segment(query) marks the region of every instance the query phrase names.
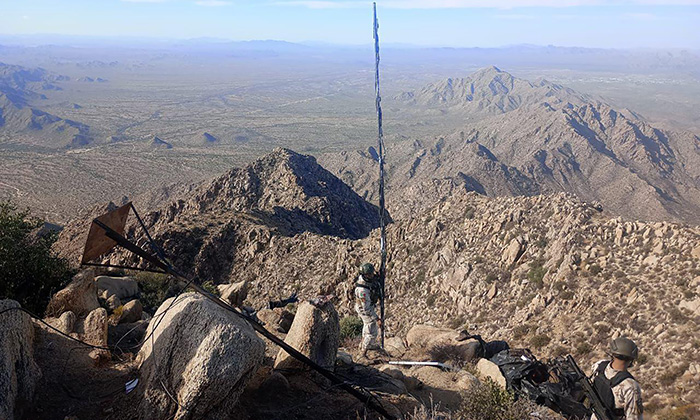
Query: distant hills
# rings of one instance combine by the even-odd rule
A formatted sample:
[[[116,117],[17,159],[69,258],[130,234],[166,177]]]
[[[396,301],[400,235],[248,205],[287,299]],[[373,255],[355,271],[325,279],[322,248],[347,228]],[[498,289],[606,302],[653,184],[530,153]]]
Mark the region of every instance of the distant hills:
[[[21,66],[11,65],[0,63],[0,132],[12,134],[25,134],[35,139],[38,143],[52,148],[69,147],[80,147],[89,144],[94,140],[92,136],[88,125],[51,114],[30,104],[46,98],[42,91],[62,89],[55,83],[68,80],[68,76],[54,75],[40,68],[30,69]]]
[[[642,220],[678,220],[700,224],[700,138],[690,133],[658,129],[631,112],[614,109],[605,103],[545,80],[534,82],[519,79],[495,67],[487,67],[465,78],[448,79],[433,83],[413,92],[405,92],[397,97],[404,107],[424,110],[437,109],[463,116],[466,125],[457,132],[432,139],[398,142],[390,146],[390,186],[393,191],[402,190],[400,204],[396,198],[394,211],[410,213],[440,200],[457,188],[471,190],[490,196],[515,195],[533,195],[556,192],[571,192],[589,202],[599,201],[611,213]],[[370,196],[375,189],[372,176],[376,163],[370,153],[347,153],[324,157],[321,162],[362,194]]]

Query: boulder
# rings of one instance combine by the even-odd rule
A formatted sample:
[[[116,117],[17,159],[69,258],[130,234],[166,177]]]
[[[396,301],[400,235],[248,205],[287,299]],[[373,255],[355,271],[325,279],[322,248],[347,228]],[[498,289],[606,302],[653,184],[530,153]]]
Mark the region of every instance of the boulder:
[[[107,347],[108,343],[108,316],[105,308],[98,308],[89,313],[87,317],[83,319],[79,319],[76,323],[75,331],[77,332],[80,339],[91,345],[102,347]],[[111,354],[107,349],[94,349],[89,353],[89,357],[98,365],[102,364],[110,360]]]
[[[428,325],[419,324],[412,327],[408,332],[406,336],[406,341],[409,347],[413,348],[416,347],[428,347],[433,344],[439,342],[453,342],[458,335],[456,331],[450,329],[440,328]]]
[[[681,309],[686,309],[693,313],[695,315],[700,315],[700,298],[697,298],[691,301],[683,300],[682,300],[679,305],[680,310]]]
[[[107,346],[108,330],[108,318],[106,310],[103,308],[98,308],[89,313],[87,317],[78,323],[82,325],[76,330],[79,332],[81,340],[96,346]]]
[[[285,376],[278,372],[272,372],[264,381],[260,386],[258,390],[264,400],[271,400],[288,394],[291,388],[289,382]]]
[[[501,259],[505,266],[511,267],[515,265],[525,252],[527,245],[526,239],[520,236],[519,237],[513,238],[508,246],[504,251],[501,258]]]
[[[74,331],[77,318],[73,312],[69,311],[62,313],[59,318],[45,318],[44,321],[48,324],[66,334],[70,334]]]
[[[225,301],[236,307],[241,307],[248,295],[249,283],[247,280],[245,280],[237,283],[221,285],[217,286],[220,293],[220,298]]]
[[[129,277],[121,277],[99,276],[94,279],[97,284],[98,292],[103,299],[107,299],[112,296],[116,296],[118,299],[123,300],[137,296],[139,293],[139,287],[137,281]]]
[[[66,311],[70,311],[79,317],[85,316],[92,311],[100,307],[97,295],[97,287],[94,279],[94,274],[92,270],[85,270],[76,275],[66,288],[62,289],[54,295],[47,306],[46,316],[59,316]]]
[[[354,364],[353,360],[352,355],[344,351],[339,350],[336,357],[336,364],[339,365],[350,366]]]
[[[286,338],[285,342],[321,366],[333,369],[340,341],[340,335],[339,316],[332,303],[328,301],[315,305],[308,301],[304,301],[299,306],[292,325]],[[281,348],[275,362],[275,369],[306,369],[306,365],[291,356]]]
[[[32,401],[37,381],[42,374],[33,357],[34,333],[34,327],[29,314],[16,310],[12,310],[0,315],[0,419],[13,420],[16,416],[21,419],[23,409]],[[0,311],[12,308],[19,308],[20,304],[12,300],[0,300]]]
[[[501,372],[499,367],[494,363],[486,359],[480,359],[477,364],[477,370],[483,378],[489,378],[504,389],[506,388],[506,380]]]
[[[266,328],[275,330],[281,333],[288,333],[294,319],[294,314],[285,309],[281,308],[269,309],[265,308],[257,312],[257,317],[265,324]]]
[[[463,390],[469,390],[479,385],[480,382],[477,377],[468,372],[464,371],[461,371],[457,373],[456,381],[456,385],[458,389]]]
[[[67,311],[62,314],[59,318],[60,324],[59,328],[63,333],[69,334],[73,332],[74,330],[77,319],[76,315],[72,311]]]
[[[496,283],[493,283],[489,290],[488,291],[486,297],[489,301],[493,299],[497,296],[498,293],[498,289]]]
[[[158,419],[173,418],[181,420],[207,418],[220,419],[233,417],[240,395],[261,363],[265,352],[265,344],[245,321],[201,295],[194,293],[182,294],[170,308],[174,298],[166,300],[153,317],[162,321],[150,323],[146,335],[153,333],[152,339],[146,340],[137,358],[140,371],[140,380],[135,397],[138,405],[136,411],[140,419]],[[173,401],[168,393],[178,402]]]
[[[460,380],[462,375],[455,372],[446,372],[436,367],[428,366],[411,368],[409,375],[417,379],[424,387],[431,397],[445,405],[455,407],[459,406],[461,400],[460,393]]]
[[[143,309],[142,305],[139,300],[132,300],[122,306],[122,310],[120,318],[118,323],[133,323],[139,321],[142,317]]]
[[[440,353],[445,354],[441,361],[447,361],[447,359],[459,359],[460,362],[466,362],[482,356],[483,349],[480,343],[474,339],[464,339],[464,334],[453,330],[434,327],[427,325],[415,325],[407,334],[406,341],[411,349],[421,349],[426,353]],[[437,347],[443,347],[441,350]]]
[[[691,252],[691,256],[695,258],[696,259],[700,259],[700,246],[696,246]]]
[[[401,357],[406,353],[407,349],[403,339],[399,337],[391,337],[385,339],[385,349],[388,353],[394,357]]]

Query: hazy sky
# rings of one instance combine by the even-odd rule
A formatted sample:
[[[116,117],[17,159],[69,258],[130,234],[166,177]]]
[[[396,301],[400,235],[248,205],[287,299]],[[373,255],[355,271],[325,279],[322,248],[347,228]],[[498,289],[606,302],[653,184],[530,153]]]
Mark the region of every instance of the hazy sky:
[[[444,46],[497,46],[526,43],[545,45],[600,47],[667,47],[700,48],[700,0],[378,0],[383,42]],[[344,0],[310,1],[271,0],[0,0],[0,34],[51,34],[117,36],[142,36],[168,38],[216,37],[236,40],[275,39],[295,42],[308,41],[354,44],[371,43],[371,2]]]

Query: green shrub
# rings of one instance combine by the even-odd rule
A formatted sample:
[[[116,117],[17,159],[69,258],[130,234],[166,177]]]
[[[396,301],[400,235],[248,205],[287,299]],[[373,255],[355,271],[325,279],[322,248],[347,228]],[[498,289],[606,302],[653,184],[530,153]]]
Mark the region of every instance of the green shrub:
[[[563,300],[570,300],[574,298],[575,296],[574,292],[570,290],[565,290],[567,291],[564,291],[559,294],[559,298]]]
[[[593,349],[591,345],[587,342],[583,342],[579,343],[576,348],[576,354],[579,355],[586,355],[590,353]]]
[[[486,276],[485,281],[490,284],[498,280],[498,275],[494,273],[491,272]]]
[[[171,285],[169,276],[165,274],[146,272],[139,272],[135,277],[138,283],[140,292],[140,301],[147,312],[153,314],[167,297],[177,294],[177,289]]]
[[[207,281],[202,284],[202,289],[203,287],[206,291],[215,296],[220,296],[220,293],[216,285],[211,281]]]
[[[670,367],[660,374],[658,378],[661,384],[667,386],[672,384],[688,369],[689,365],[688,363],[682,363]]]
[[[525,324],[521,324],[514,327],[512,333],[512,339],[517,340],[525,336],[530,330],[530,326]]]
[[[538,334],[530,338],[529,343],[533,348],[539,349],[545,346],[550,343],[551,339],[550,337],[545,334]]]
[[[541,261],[537,260],[530,263],[530,268],[528,272],[528,278],[529,282],[538,288],[542,288],[544,284],[543,281],[544,276],[547,274],[547,269],[544,268]]]
[[[462,393],[462,404],[457,413],[456,417],[462,420],[520,420],[533,418],[537,418],[543,420],[551,420],[559,418],[543,412],[539,412],[538,407],[528,400],[523,398],[516,401],[513,395],[499,386],[491,380],[488,379]]]
[[[433,307],[435,303],[436,299],[436,295],[434,294],[430,294],[426,299],[426,303],[427,307]]]
[[[590,266],[589,271],[591,275],[595,276],[601,273],[602,272],[602,268],[598,265],[596,264],[594,264]]]
[[[28,210],[18,211],[16,206],[9,202],[0,202],[0,298],[9,298],[17,301],[25,308],[42,316],[51,296],[66,285],[74,273],[71,269],[67,260],[58,256],[51,248],[59,236],[56,232],[38,233],[45,221],[31,217]]]
[[[465,218],[468,219],[473,219],[475,216],[475,210],[473,207],[469,206],[468,206],[465,212]]]
[[[356,316],[348,316],[340,319],[340,337],[342,341],[349,338],[354,338],[360,336],[362,332],[363,324],[362,320]]]

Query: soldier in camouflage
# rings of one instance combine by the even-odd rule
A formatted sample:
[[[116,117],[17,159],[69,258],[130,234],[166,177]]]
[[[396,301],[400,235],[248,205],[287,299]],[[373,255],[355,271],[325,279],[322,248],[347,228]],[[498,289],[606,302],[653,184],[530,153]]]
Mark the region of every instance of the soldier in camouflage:
[[[621,336],[610,343],[610,360],[602,360],[592,366],[593,374],[592,378],[593,384],[604,403],[613,414],[613,420],[643,420],[643,410],[641,388],[639,384],[628,371],[638,356],[638,348],[632,340]],[[598,420],[594,414],[590,420]]]
[[[360,274],[355,284],[354,294],[355,298],[355,310],[363,322],[362,339],[360,346],[364,357],[367,357],[367,352],[370,350],[382,351],[377,342],[378,332],[378,328],[381,322],[376,312],[376,305],[379,299],[379,280],[372,264],[366,263],[360,267]]]

